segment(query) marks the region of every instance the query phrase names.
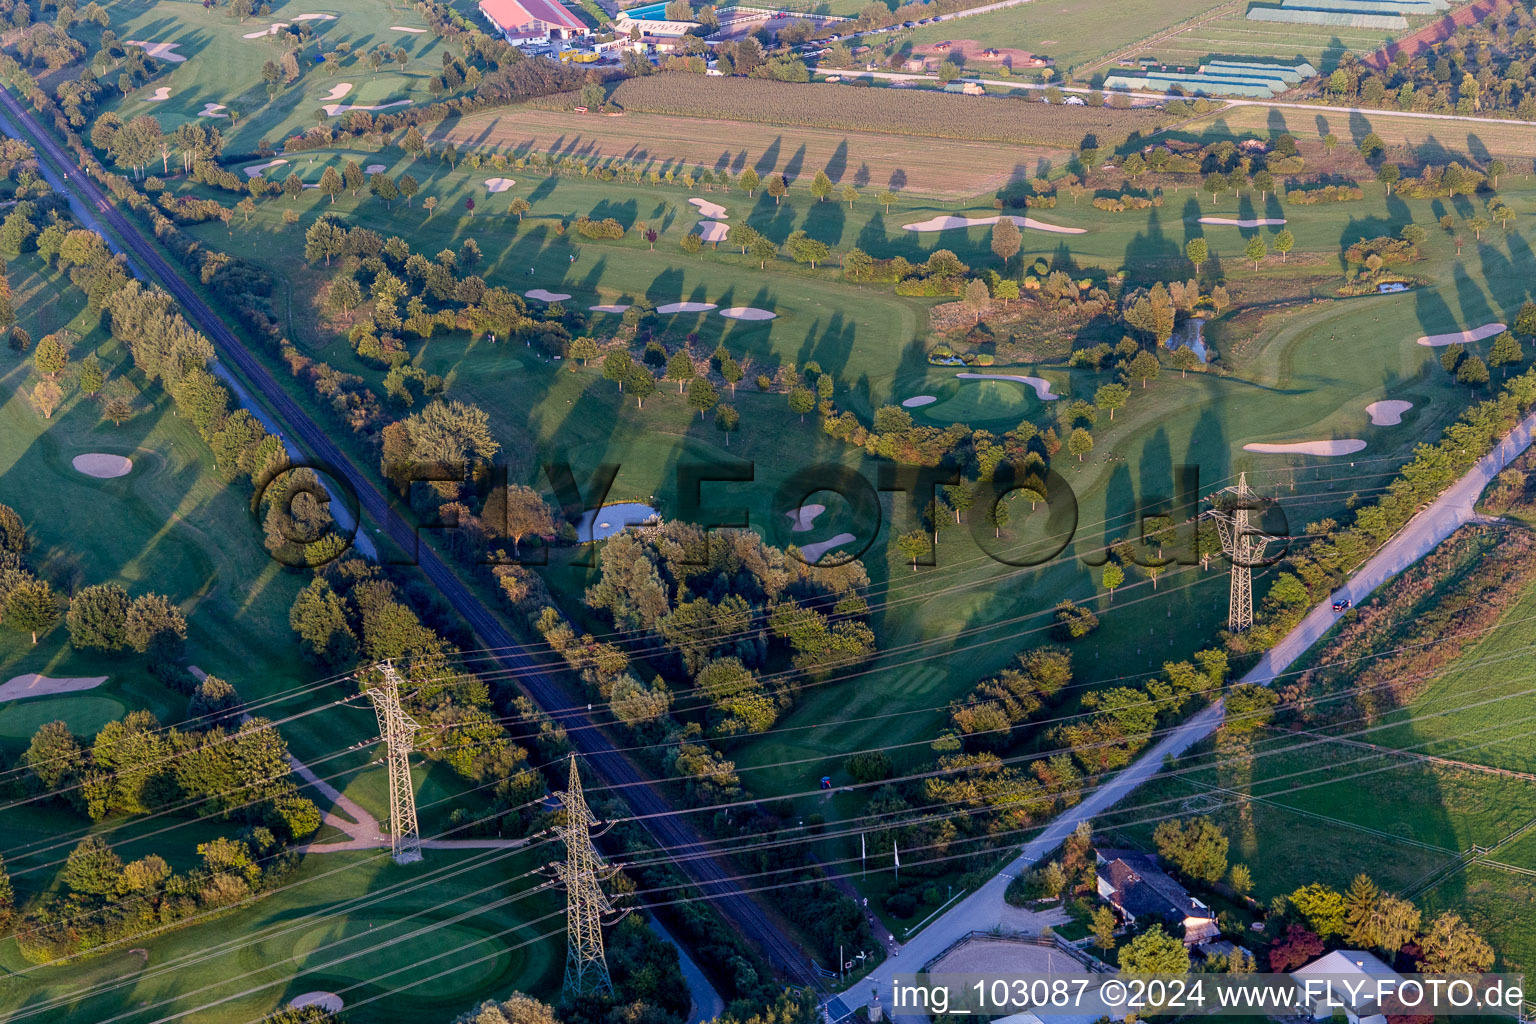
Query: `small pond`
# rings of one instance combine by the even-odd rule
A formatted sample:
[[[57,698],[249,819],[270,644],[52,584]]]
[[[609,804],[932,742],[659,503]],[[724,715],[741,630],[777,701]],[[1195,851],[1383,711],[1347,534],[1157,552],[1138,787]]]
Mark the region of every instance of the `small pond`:
[[[1391,293],[1404,292],[1409,290],[1409,285],[1402,282],[1383,282],[1377,286],[1377,293]]]
[[[578,542],[587,543],[607,539],[629,527],[641,524],[658,515],[657,510],[651,506],[638,502],[622,502],[603,506],[597,509],[583,512],[576,524]]]
[[[1202,364],[1209,362],[1209,354],[1203,340],[1203,332],[1204,318],[1193,317],[1178,325],[1166,343],[1166,347],[1172,352],[1181,347],[1189,347]]]

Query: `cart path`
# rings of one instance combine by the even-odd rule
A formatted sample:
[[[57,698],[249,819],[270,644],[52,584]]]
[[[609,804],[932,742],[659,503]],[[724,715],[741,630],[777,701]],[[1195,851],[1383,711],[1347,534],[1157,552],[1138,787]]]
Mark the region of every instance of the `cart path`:
[[[77,192],[89,215],[117,234],[137,276],[161,285],[178,303],[182,314],[215,345],[219,365],[231,364],[261,400],[252,413],[263,407],[292,432],[292,438],[355,492],[361,511],[399,550],[415,553],[418,570],[471,629],[479,647],[492,652],[492,666],[517,679],[519,688],[567,731],[576,749],[603,783],[614,785],[656,844],[663,849],[693,849],[706,845],[705,835],[658,790],[653,778],[623,752],[579,708],[587,704],[571,691],[562,665],[536,660],[492,610],[485,606],[431,546],[420,544],[416,526],[405,519],[373,476],[341,450],[333,438],[334,429],[316,423],[245,344],[173,267],[162,250],[110,200],[90,175],[78,172],[76,160],[7,89],[0,88],[0,103],[8,117],[37,142],[39,163],[51,167],[66,186],[59,191],[67,197]],[[794,936],[781,929],[738,881],[736,868],[718,856],[678,857],[672,863],[715,907],[737,932],[756,944],[770,962],[793,982],[820,989],[822,981]],[[361,546],[369,535],[359,528],[356,540]],[[491,842],[484,839],[440,842]]]
[[[1075,806],[1055,817],[1001,872],[906,941],[899,954],[889,958],[838,997],[847,1010],[868,1003],[873,990],[888,994],[895,974],[916,972],[968,933],[1004,926],[1007,906],[1003,898],[1008,883],[1052,852],[1084,821],[1092,821],[1160,772],[1165,758],[1175,758],[1220,727],[1223,716],[1222,702],[1216,701],[1173,730]],[[1426,555],[1464,524],[1478,519],[1474,504],[1489,481],[1532,444],[1536,413],[1532,413],[1460,478],[1420,512],[1372,556],[1339,590],[1316,606],[1239,681],[1268,685],[1327,633],[1344,612],[1333,612],[1332,601],[1345,597],[1355,604]]]

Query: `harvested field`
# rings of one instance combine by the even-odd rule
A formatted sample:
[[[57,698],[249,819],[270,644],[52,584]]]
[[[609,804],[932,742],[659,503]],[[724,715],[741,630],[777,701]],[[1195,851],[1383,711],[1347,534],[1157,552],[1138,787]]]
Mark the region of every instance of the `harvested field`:
[[[1536,158],[1536,133],[1519,124],[1473,123],[1406,117],[1388,112],[1352,114],[1321,107],[1314,109],[1290,109],[1278,107],[1241,106],[1228,109],[1181,127],[1181,134],[1192,133],[1207,141],[1242,135],[1268,136],[1285,130],[1303,139],[1319,137],[1322,123],[1342,140],[1355,144],[1372,130],[1390,147],[1401,146],[1412,148],[1421,159],[1442,163],[1484,151],[1498,156]]]
[[[1011,98],[965,96],[925,90],[894,90],[814,83],[798,84],[739,78],[700,78],[694,75],[662,74],[623,81],[612,97],[624,110],[792,126],[804,126],[940,138],[1075,147],[1090,133],[1098,136],[1101,147],[1120,143],[1133,131],[1151,132],[1163,118],[1159,112],[1148,109],[1117,110],[1106,107],[1058,107]]]
[[[734,173],[749,165],[764,175],[774,170],[808,174],[824,167],[835,180],[878,189],[894,181],[908,192],[937,197],[968,197],[996,190],[1014,179],[1033,175],[1044,167],[1061,166],[1071,155],[1067,147],[1015,146],[978,142],[946,141],[942,147],[917,145],[902,136],[801,127],[792,129],[655,114],[629,114],[619,117],[598,117],[522,106],[507,112],[486,112],[452,120],[433,127],[432,138],[460,146],[493,147],[502,151],[551,151],[590,160],[649,163],[661,169],[683,165],[730,169]]]

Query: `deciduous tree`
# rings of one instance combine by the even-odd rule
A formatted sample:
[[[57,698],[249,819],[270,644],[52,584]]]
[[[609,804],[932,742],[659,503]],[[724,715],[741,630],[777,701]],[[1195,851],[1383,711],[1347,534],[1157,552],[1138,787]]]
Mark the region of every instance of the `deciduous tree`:
[[[1126,943],[1119,953],[1119,965],[1123,973],[1133,975],[1170,974],[1183,974],[1188,972],[1190,964],[1188,951],[1181,940],[1166,933],[1160,924],[1154,924],[1151,928]]]
[[[1455,912],[1446,912],[1435,918],[1422,940],[1418,970],[1428,973],[1446,974],[1465,973],[1484,973],[1492,968],[1495,957],[1492,947]]]
[[[1202,236],[1188,240],[1185,249],[1186,256],[1194,266],[1197,273],[1203,264],[1209,257],[1209,250],[1207,241]]]
[[[1020,251],[1022,244],[1022,237],[1018,227],[1010,217],[1003,216],[993,226],[991,234],[991,248],[994,255],[1003,262],[1006,269],[1010,259]]]
[[[11,590],[6,598],[4,610],[4,621],[13,628],[30,635],[32,644],[36,644],[40,633],[45,633],[60,620],[59,599],[50,584],[45,580],[33,578],[21,582]]]
[[[1160,823],[1154,832],[1154,839],[1159,855],[1184,876],[1209,885],[1218,881],[1227,871],[1228,839],[1210,818],[1201,816],[1184,821],[1172,820]]]
[[[1260,263],[1265,257],[1268,251],[1266,244],[1261,236],[1255,235],[1248,242],[1245,248],[1245,257],[1253,263],[1256,272]]]
[[[110,651],[119,650],[126,646],[126,626],[130,600],[125,590],[113,582],[84,587],[70,601],[66,622],[72,645],[78,648],[93,648]]]

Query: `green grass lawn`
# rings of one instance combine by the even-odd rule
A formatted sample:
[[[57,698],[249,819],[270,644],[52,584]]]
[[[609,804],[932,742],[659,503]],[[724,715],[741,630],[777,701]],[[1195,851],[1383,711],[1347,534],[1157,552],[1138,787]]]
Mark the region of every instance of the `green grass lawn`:
[[[955,381],[953,369],[928,366],[921,352],[925,301],[894,296],[886,286],[859,287],[779,261],[766,271],[722,247],[690,258],[676,244],[698,219],[682,190],[523,175],[512,191],[488,196],[480,181],[506,172],[415,162],[389,148],[377,157],[397,176],[408,168],[441,203],[435,213],[346,196],[334,206],[315,193],[263,203],[250,225],[195,227],[213,245],[253,245],[286,286],[278,310],[293,296],[291,334],[318,357],[379,383],[382,372],[359,361],[314,306],[324,271],[303,265],[301,236],[313,217],[329,212],[388,234],[408,232],[414,249],[429,253],[474,237],[488,257],[478,271],[492,284],[569,293],[568,308],[645,296],[658,303],[683,299],[771,308],[777,320],[733,323],[711,313],[679,315],[661,323],[661,339],[672,349],[694,332],[702,350],[719,343],[751,361],[736,397],[743,426],[730,442],[666,386],[640,409],[594,369],[562,367],[528,349],[441,335],[412,350],[418,364],[451,380],[450,393],[487,409],[516,475],[536,480],[533,456],[570,458],[580,475],[603,460],[622,466],[612,497],[650,500],[666,514],[676,509],[675,468],[700,458],[754,463],[754,483],[707,488],[708,505],[749,507],[753,524],[778,544],[820,539],[846,528],[837,508],[809,534],[790,535],[778,491],[795,470],[823,461],[851,467],[873,481],[875,465],[787,412],[782,395],[758,393],[751,383],[759,368],[814,359],[839,381],[835,402],[868,418],[877,406],[922,393],[944,398],[916,415],[937,423],[963,414],[999,430],[1048,412],[1022,385]],[[1174,466],[1197,465],[1205,488],[1245,469],[1257,485],[1280,491],[1297,526],[1384,482],[1420,439],[1436,435],[1470,397],[1450,384],[1416,336],[1511,317],[1526,291],[1516,263],[1526,243],[1519,231],[1455,258],[1437,232],[1421,274],[1439,283],[1408,294],[1324,302],[1275,318],[1255,337],[1233,335],[1223,374],[1165,375],[1096,433],[1096,448],[1086,462],[1057,461],[1079,495],[1080,523],[1069,557],[1128,534],[1138,504],[1172,498]],[[1040,614],[1061,598],[1092,596],[1097,572],[1070,557],[1042,570],[1020,570],[992,562],[963,532],[945,535],[937,569],[890,571],[884,550],[892,533],[911,529],[901,510],[891,506],[867,559],[879,600],[882,655],[870,669],[838,684],[810,687],[774,736],[726,741],[756,793],[792,792],[839,765],[843,752],[867,746],[922,741],[937,729],[941,706],[1039,637]],[[1258,197],[1202,205],[1190,189],[1150,212],[1115,214],[1067,204],[1040,216],[1089,229],[1076,237],[1025,231],[1027,252],[1115,268],[1176,259],[1187,238],[1204,233],[1230,281],[1253,281],[1238,253],[1247,230],[1197,224],[1200,215],[1253,216]],[[1146,581],[1117,600],[1095,644],[1078,652],[1078,673],[1089,681],[1114,677],[1128,664],[1156,663],[1208,643],[1223,614],[1226,578],[1213,572],[1166,575],[1155,595]],[[927,204],[816,204],[801,192],[782,203],[734,192],[703,195],[776,238],[800,227],[834,244],[917,259],[944,245],[976,265],[988,262],[986,228],[918,234],[899,226],[952,210]],[[1388,203],[1373,191],[1371,199],[1334,208],[1286,209],[1300,250],[1336,254],[1339,244],[1438,216],[1434,202]],[[1347,462],[1243,453],[1247,441],[1329,438],[1365,438],[1368,450]],[[556,232],[556,221],[580,214],[651,224],[663,230],[654,250],[638,239],[599,243]],[[1089,398],[1103,377],[1051,363],[1007,371],[1044,374],[1061,394]],[[1372,427],[1363,405],[1390,395],[1416,403],[1402,427]],[[549,576],[559,591],[576,596],[590,579],[586,572],[555,566]],[[1284,268],[1272,260],[1265,273],[1319,274],[1317,264],[1294,257]],[[503,211],[510,196],[530,198],[535,210],[522,224]],[[1044,534],[1043,523],[1014,523],[1015,545]],[[298,225],[280,223],[286,208],[300,212]],[[307,179],[335,155],[318,154]]]
[[[1189,568],[1164,575],[1157,590],[1138,576],[1108,603],[1088,562],[1099,547],[1132,533],[1137,508],[1172,499],[1176,466],[1197,465],[1203,494],[1243,470],[1254,485],[1281,496],[1294,526],[1341,511],[1351,493],[1368,495],[1469,401],[1413,338],[1512,317],[1525,295],[1526,236],[1496,232],[1458,259],[1437,230],[1416,273],[1435,283],[1410,293],[1295,306],[1259,325],[1218,322],[1208,333],[1222,353],[1222,373],[1165,374],[1095,432],[1096,447],[1085,463],[1055,462],[1078,494],[1079,528],[1063,558],[1044,568],[1016,568],[995,562],[962,530],[944,535],[938,565],[915,573],[888,560],[889,538],[912,527],[904,508],[886,500],[884,522],[867,551],[881,652],[867,667],[806,689],[772,735],[720,740],[755,795],[811,790],[823,773],[840,780],[848,751],[889,746],[898,772],[932,759],[926,743],[944,724],[944,705],[1043,636],[1046,614],[1061,598],[1096,599],[1104,625],[1075,655],[1079,683],[1093,687],[1209,645],[1225,616],[1226,576]],[[440,204],[435,212],[344,195],[334,206],[317,193],[261,203],[249,226],[210,224],[191,229],[215,246],[252,252],[279,277],[278,313],[301,348],[379,386],[383,372],[357,359],[317,302],[327,273],[302,263],[302,232],[323,213],[409,239],[414,250],[430,254],[474,237],[487,257],[477,270],[493,285],[569,293],[568,308],[645,298],[761,306],[778,314],[770,322],[731,322],[709,312],[663,319],[657,335],[672,351],[692,332],[701,351],[720,343],[751,362],[735,397],[743,427],[729,440],[666,385],[640,409],[597,371],[547,361],[531,349],[446,334],[412,347],[415,362],[450,379],[449,394],[486,408],[516,477],[542,483],[534,459],[569,458],[579,478],[602,461],[621,465],[611,499],[641,499],[675,515],[677,467],[691,461],[751,462],[753,483],[706,486],[707,507],[747,507],[753,525],[777,544],[819,540],[845,529],[870,535],[836,499],[810,533],[790,534],[780,487],[803,466],[831,462],[875,481],[877,465],[789,413],[782,394],[760,394],[752,383],[758,369],[814,359],[837,379],[836,404],[868,418],[881,404],[924,393],[943,399],[916,416],[938,423],[956,409],[994,430],[1051,412],[1022,386],[961,381],[923,358],[925,300],[896,297],[887,286],[857,286],[780,261],[765,270],[724,248],[687,257],[676,243],[699,219],[681,189],[623,185],[416,161],[389,149],[357,156],[418,177]],[[1074,237],[1025,231],[1025,253],[1141,275],[1176,266],[1188,237],[1207,236],[1223,277],[1264,293],[1240,254],[1249,230],[1198,224],[1199,216],[1288,216],[1299,255],[1262,273],[1319,281],[1343,244],[1439,217],[1440,203],[1369,199],[1336,207],[1288,208],[1249,197],[1212,204],[1187,188],[1153,211],[1113,214],[1065,202],[1041,218],[1089,229]],[[700,194],[778,240],[801,228],[834,245],[919,260],[942,245],[976,266],[990,262],[986,228],[918,234],[900,226],[946,212],[990,215],[989,200],[946,206],[902,200],[888,213],[868,201],[816,204],[798,189],[781,205],[737,192]],[[1402,886],[1512,821],[1525,806],[1474,777],[1457,812],[1409,830],[1383,883]],[[1249,441],[1361,437],[1370,447],[1349,461],[1253,454],[1241,450]],[[652,224],[662,232],[653,250],[642,241],[591,242],[556,227],[579,214]],[[1047,362],[994,370],[1044,376],[1064,396],[1091,397],[1102,376]],[[1332,817],[1373,801],[1382,784],[1339,766]],[[558,556],[545,575],[571,611],[593,575]],[[1250,855],[1277,878],[1305,860],[1300,838]],[[1362,407],[1385,396],[1416,403],[1400,427],[1371,427]],[[857,796],[837,794],[804,804],[834,823],[864,810]],[[1042,515],[1011,523],[1004,551],[1037,545],[1047,531]],[[1283,816],[1281,831],[1308,817],[1283,804],[1257,805],[1254,814]],[[522,224],[504,211],[515,195],[530,199],[535,210]],[[298,166],[308,181],[339,154],[320,152]],[[518,178],[512,191],[489,195],[481,182],[492,175]],[[1399,835],[1385,814],[1360,836]],[[828,857],[858,856],[847,840],[824,843]],[[1532,197],[1509,187],[1505,199],[1523,210]],[[344,437],[364,466],[373,457]]]
[[[219,478],[206,447],[156,388],[140,396],[137,415],[119,428],[101,420],[97,404],[76,392],[50,420],[43,420],[20,391],[32,382],[31,362],[7,351],[1,355],[0,474],[6,501],[21,513],[34,538],[33,564],[66,593],[90,584],[116,581],[132,593],[165,592],[189,619],[188,662],[229,680],[248,702],[294,688],[317,674],[296,655],[286,612],[304,579],[269,559],[244,494]],[[108,682],[87,694],[8,704],[0,712],[0,741],[12,757],[25,745],[24,725],[42,716],[36,705],[46,704],[88,734],[109,701],[150,709],[169,724],[185,715],[185,699],[149,676],[141,659],[74,650],[61,625],[32,646],[27,637],[10,630],[0,633],[0,676],[37,671],[55,676],[108,675]],[[38,273],[35,258],[12,262],[12,286],[18,291],[22,322],[35,337],[66,326],[82,336],[70,355],[75,363],[94,352],[113,377],[125,373],[127,354],[82,307],[84,298],[63,279]],[[101,481],[75,471],[71,458],[87,452],[123,453],[134,459],[134,470],[122,478]],[[334,725],[318,726],[303,719],[286,732],[300,757],[334,750]],[[280,704],[274,714],[295,710]]]
[[[1269,732],[1256,742],[1257,755],[1247,762],[1207,751],[1188,772],[1160,777],[1104,821],[1146,844],[1157,819],[1162,815],[1211,813],[1232,839],[1231,859],[1251,865],[1260,901],[1315,880],[1343,888],[1357,872],[1366,872],[1387,889],[1405,889],[1445,866],[1474,844],[1495,849],[1489,859],[1518,868],[1536,869],[1536,833],[1526,832],[1502,847],[1500,843],[1536,819],[1536,784],[1528,779],[1421,760],[1411,755],[1425,754],[1497,769],[1530,772],[1531,733],[1536,729],[1536,678],[1527,668],[1530,618],[1536,611],[1536,597],[1529,595],[1506,611],[1497,627],[1441,674],[1412,703],[1371,722],[1350,726],[1378,749]],[[1455,909],[1474,923],[1514,969],[1529,966],[1536,954],[1529,912],[1532,878],[1496,866],[1473,864],[1417,897],[1429,913]],[[1251,794],[1252,803],[1233,805],[1232,792]]]
[[[193,228],[212,245],[252,255],[278,275],[277,312],[303,349],[379,385],[382,371],[359,361],[318,307],[325,271],[302,263],[303,230],[329,211],[433,253],[473,236],[487,256],[478,270],[491,284],[571,293],[571,308],[643,296],[659,303],[684,299],[773,309],[776,320],[737,323],[706,312],[664,320],[658,336],[672,349],[694,332],[701,350],[719,343],[750,363],[736,402],[744,422],[731,441],[665,387],[641,408],[593,369],[570,369],[523,348],[446,334],[413,348],[415,361],[450,378],[450,394],[486,408],[518,479],[537,480],[536,458],[570,458],[580,479],[601,461],[622,466],[612,498],[643,498],[674,514],[677,467],[689,461],[751,462],[753,483],[706,488],[709,506],[746,506],[756,527],[778,544],[819,540],[844,529],[871,531],[836,503],[808,534],[789,534],[781,489],[802,468],[828,462],[877,479],[875,461],[790,414],[782,396],[757,392],[755,371],[814,359],[837,380],[836,403],[867,418],[882,404],[923,393],[943,398],[920,415],[934,422],[961,418],[997,429],[1052,412],[1021,385],[961,381],[923,358],[928,300],[896,297],[887,286],[852,287],[835,273],[777,262],[765,270],[724,248],[689,258],[676,243],[699,219],[682,191],[415,162],[391,148],[357,156],[421,178],[438,211],[345,196],[334,206],[316,192],[261,202],[251,222]],[[891,503],[868,552],[881,652],[868,667],[807,689],[773,735],[721,741],[756,796],[807,790],[857,748],[891,747],[898,772],[932,759],[926,742],[944,725],[944,705],[1033,643],[1056,600],[1096,598],[1095,550],[1132,532],[1137,510],[1171,500],[1177,466],[1198,466],[1203,492],[1246,470],[1255,486],[1280,493],[1295,524],[1338,512],[1352,492],[1368,493],[1469,401],[1413,338],[1511,317],[1527,293],[1527,239],[1520,228],[1455,255],[1438,231],[1418,272],[1434,284],[1404,295],[1322,302],[1275,317],[1253,333],[1213,325],[1224,372],[1163,376],[1097,432],[1088,461],[1056,460],[1079,496],[1078,531],[1061,559],[1044,568],[1015,568],[991,559],[963,530],[944,535],[938,566],[915,572],[887,560],[890,537],[913,526],[904,509]],[[79,557],[91,581],[115,576],[192,602],[192,657],[255,699],[314,674],[293,659],[285,615],[298,578],[266,562],[257,530],[230,531],[247,520],[242,497],[219,485],[186,427],[157,409],[118,431],[99,426],[83,402],[59,411],[47,432],[14,394],[0,412],[23,440],[0,480],[15,480],[51,566]],[[1322,786],[1253,805],[1254,825],[1238,849],[1279,892],[1307,860],[1305,822],[1344,828],[1365,863],[1391,845],[1382,883],[1403,887],[1472,842],[1493,841],[1536,811],[1527,793],[1476,775],[1445,780],[1425,770],[1364,774],[1341,755]],[[1186,239],[1205,234],[1215,254],[1209,269],[1245,286],[1257,281],[1239,256],[1248,231],[1198,224],[1200,215],[1270,215],[1255,196],[1212,204],[1187,189],[1151,212],[1112,214],[1065,201],[1041,219],[1088,229],[1082,236],[1025,232],[1025,252],[1095,269],[1130,268],[1133,280],[1177,266]],[[1075,652],[1078,682],[1096,686],[1210,644],[1224,616],[1227,580],[1219,571],[1185,570],[1097,599],[1103,628]],[[989,199],[948,206],[902,201],[887,213],[870,201],[816,204],[799,188],[782,205],[736,192],[707,195],[778,241],[801,228],[833,245],[919,260],[943,245],[977,266],[990,262],[986,228],[917,234],[901,227],[947,211],[990,215]],[[1439,203],[1387,201],[1373,190],[1365,202],[1282,211],[1304,252],[1335,260],[1340,245],[1439,217]],[[351,710],[284,729],[299,756],[313,758],[373,733],[369,714]],[[156,707],[173,720],[182,705],[149,680],[106,686],[70,712],[83,731],[112,711],[99,701]],[[1350,462],[1248,454],[1247,441],[1359,436],[1371,446]],[[104,485],[71,476],[65,451],[106,450],[107,439],[146,453],[133,475]],[[5,667],[85,674],[94,662],[71,652],[57,632],[34,652],[8,635]],[[589,242],[556,226],[579,213],[658,227],[659,241]],[[460,783],[437,768],[418,771],[424,830],[442,827]],[[1045,376],[1062,395],[1090,398],[1103,376],[1049,362],[998,370]],[[1380,397],[1407,397],[1416,405],[1401,427],[1370,427],[1362,406]],[[103,489],[124,502],[124,525],[94,537],[90,516]],[[371,769],[346,778],[349,793],[382,816],[382,775]],[[0,718],[0,741],[12,747],[43,711],[20,704]],[[571,608],[592,574],[560,563],[547,576]],[[1405,826],[1388,808],[1433,786],[1445,797]],[[1044,514],[1011,523],[1004,552],[1041,542]],[[863,811],[862,799],[838,793],[813,806],[833,823]],[[1317,762],[1282,753],[1259,763],[1277,776],[1313,768]],[[1265,268],[1264,273],[1316,278],[1319,256]],[[76,317],[57,300],[20,304],[35,318],[52,308],[55,328]],[[339,154],[326,151],[293,161],[310,182]],[[521,224],[505,210],[511,196],[529,198],[535,212]],[[511,192],[487,194],[484,178],[518,177]],[[328,762],[337,771],[362,769],[367,751]],[[1201,807],[1208,791],[1188,786],[1172,795]],[[1532,195],[1510,187],[1506,200],[1525,211]],[[26,824],[28,843],[50,827],[42,817]],[[207,942],[200,927],[165,941]],[[847,841],[826,844],[838,858],[856,854]],[[13,390],[25,374],[12,363],[6,381]],[[364,466],[373,456],[343,437]],[[97,332],[104,356],[122,359]],[[1344,860],[1327,868],[1348,882]]]
[[[101,422],[95,403],[76,394],[47,422],[18,391],[30,383],[31,362],[0,350],[0,496],[27,520],[35,545],[29,557],[61,590],[115,580],[133,593],[166,592],[189,619],[188,661],[231,681],[248,703],[301,687],[322,673],[300,658],[288,624],[288,607],[306,578],[269,560],[243,490],[223,483],[204,444],[155,388],[140,398],[138,415],[119,428]],[[136,656],[76,651],[62,625],[32,645],[26,635],[0,629],[0,682],[24,672],[109,678],[97,690],[0,704],[0,762],[13,764],[41,723],[61,719],[86,740],[104,724],[134,709],[149,708],[167,725],[185,718],[187,698],[159,683]],[[229,823],[178,817],[92,823],[70,810],[44,803],[11,808],[0,814],[1,852],[21,896],[53,887],[61,860],[86,833],[101,832],[126,860],[158,852],[180,871],[195,866],[197,844],[232,831]],[[202,984],[223,982],[253,970],[277,984],[196,1019],[244,1022],[302,991],[345,985],[416,961],[402,951],[363,957],[305,980],[266,945],[73,1006],[69,1012],[95,1019]],[[151,966],[304,913],[313,906],[409,876],[352,854],[315,854],[306,859],[301,876],[312,882],[245,911],[146,942]],[[519,953],[483,937],[533,917],[524,903],[429,936],[430,952],[479,938],[473,957],[496,949],[496,957],[408,993],[404,1002],[424,1007],[441,998],[456,1005],[515,988],[553,988],[558,949],[536,944]],[[378,816],[388,817],[384,770],[372,766],[373,748],[335,754],[378,733],[371,710],[340,706],[281,726],[292,751]],[[78,291],[24,256],[6,267],[23,325],[35,339],[65,327],[82,336],[71,354],[75,362],[94,352],[113,376],[126,372],[126,353],[97,323]],[[445,901],[449,909],[426,914],[427,921],[482,904],[453,905],[454,894],[507,877],[499,866],[414,897],[304,931],[291,948],[302,951],[333,938],[355,943],[385,933],[395,915]],[[40,985],[0,978],[0,1012],[140,970],[137,955],[115,954],[48,971]],[[483,803],[462,779],[441,765],[416,765],[423,834],[442,832],[456,807],[475,812]],[[135,468],[124,478],[102,481],[75,472],[69,460],[85,451],[130,454]],[[342,685],[303,693],[261,712],[271,717],[299,713],[349,692]],[[390,1020],[394,1003],[381,999],[355,1019]],[[9,972],[23,969],[12,945],[0,943],[0,962]],[[441,961],[428,972],[395,975],[393,984],[440,970]],[[355,864],[357,868],[324,878],[322,872]],[[321,961],[312,957],[297,964],[313,968]]]
[[[138,950],[117,952],[63,968],[35,969],[16,956],[13,942],[0,943],[0,1012],[18,1012],[63,998],[65,1004],[39,1019],[100,1020],[118,1014],[135,1023],[191,1012],[190,1019],[217,1024],[240,1024],[279,1008],[301,992],[330,991],[343,995],[350,1019],[368,1024],[444,1014],[484,998],[517,990],[552,993],[559,985],[563,941],[540,938],[563,925],[560,900],[547,893],[510,899],[532,884],[523,874],[541,860],[541,853],[432,852],[424,863],[401,869],[376,852],[311,856],[281,890],[203,926],[182,929],[144,941]],[[369,904],[369,896],[385,894],[386,898]]]
[[[1500,627],[1466,652],[1450,669],[1437,678],[1409,708],[1394,712],[1386,719],[1393,726],[1376,734],[1372,741],[1391,746],[1414,744],[1424,752],[1515,771],[1536,772],[1536,746],[1530,737],[1536,726],[1536,677],[1527,670],[1531,623],[1536,613],[1536,593],[1529,593],[1506,612]],[[1473,742],[1480,746],[1477,750],[1459,754],[1454,751]]]
[[[426,29],[421,15],[402,2],[371,4],[353,0],[331,0],[315,6],[297,0],[281,4],[268,16],[253,16],[241,22],[230,16],[228,5],[206,9],[202,5],[168,0],[134,0],[106,7],[119,39],[178,45],[171,53],[184,61],[162,60],[167,70],[148,87],[117,98],[104,106],[125,119],[146,114],[157,117],[167,133],[186,121],[219,128],[225,135],[228,153],[253,153],[263,138],[280,147],[283,138],[319,123],[317,112],[322,104],[377,105],[406,100],[419,104],[433,100],[426,81],[441,68],[442,41],[430,32],[405,32],[391,26]],[[274,37],[246,38],[280,22],[293,22],[303,14],[330,14],[331,20],[305,20],[317,35],[297,52],[302,77],[270,96],[260,74],[265,60],[279,61],[283,51]],[[403,68],[391,62],[375,73],[355,57],[381,44],[405,50],[409,60]],[[353,52],[337,74],[314,58],[345,43]],[[201,116],[207,104],[222,104],[224,117]],[[352,87],[340,100],[328,99],[340,84]],[[154,100],[159,87],[170,89],[168,99]],[[88,44],[94,27],[81,26]]]

